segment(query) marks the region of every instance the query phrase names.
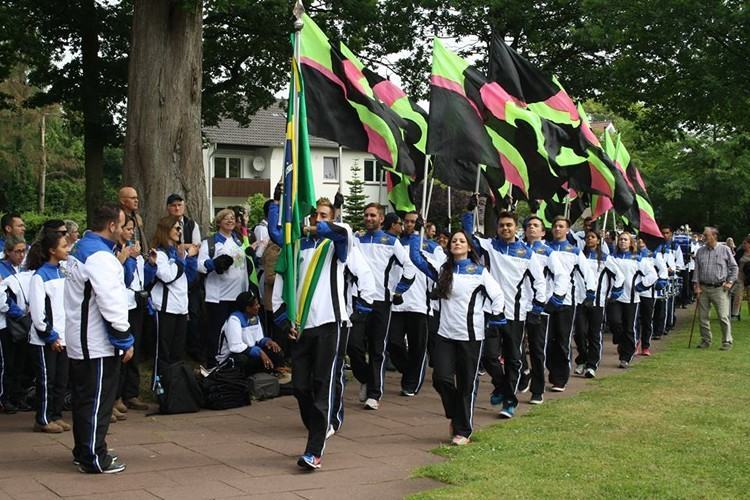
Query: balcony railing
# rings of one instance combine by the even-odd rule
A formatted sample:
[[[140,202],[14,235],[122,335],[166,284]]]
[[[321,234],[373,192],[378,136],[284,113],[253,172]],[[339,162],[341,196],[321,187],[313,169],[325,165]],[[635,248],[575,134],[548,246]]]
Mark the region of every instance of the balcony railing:
[[[270,179],[252,179],[230,178],[220,178],[214,177],[212,180],[212,195],[215,197],[240,197],[245,198],[256,193],[260,193],[268,196],[270,193]]]

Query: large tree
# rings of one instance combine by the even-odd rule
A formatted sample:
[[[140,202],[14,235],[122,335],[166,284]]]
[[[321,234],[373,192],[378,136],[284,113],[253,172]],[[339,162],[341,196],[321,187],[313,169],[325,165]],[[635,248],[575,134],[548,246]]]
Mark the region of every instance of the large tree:
[[[160,215],[164,213],[165,201],[169,193],[178,192],[184,194],[189,213],[199,221],[207,221],[207,194],[202,159],[201,126],[202,54],[202,1],[136,0],[134,4],[133,26],[128,91],[127,124],[123,177],[125,182],[136,187],[141,196],[141,212],[147,215],[145,222],[149,230],[153,230]]]

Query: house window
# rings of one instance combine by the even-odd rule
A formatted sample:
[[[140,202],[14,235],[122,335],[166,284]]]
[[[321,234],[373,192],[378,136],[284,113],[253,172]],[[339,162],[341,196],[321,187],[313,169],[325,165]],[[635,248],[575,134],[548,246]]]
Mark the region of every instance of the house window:
[[[324,157],[323,172],[323,177],[324,181],[334,181],[338,182],[339,178],[339,172],[338,157]]]
[[[238,157],[214,157],[214,177],[221,178],[242,178],[242,159]]]
[[[214,157],[214,177],[225,178],[226,176],[226,167],[227,159],[223,157]]]
[[[384,179],[384,171],[380,165],[373,159],[364,160],[364,181],[368,183],[382,183]]]

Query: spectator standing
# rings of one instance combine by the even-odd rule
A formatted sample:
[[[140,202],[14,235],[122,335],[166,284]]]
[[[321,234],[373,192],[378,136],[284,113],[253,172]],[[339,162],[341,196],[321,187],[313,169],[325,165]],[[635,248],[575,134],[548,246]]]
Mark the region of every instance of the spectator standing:
[[[126,219],[123,211],[115,205],[105,205],[95,211],[89,223],[90,229],[77,244],[68,261],[65,291],[66,329],[73,401],[73,432],[75,444],[73,451],[74,463],[78,464],[80,473],[117,473],[125,470],[125,465],[109,454],[105,438],[108,430],[117,388],[121,363],[130,361],[133,354],[133,339],[129,332],[127,309],[127,293],[125,288],[123,268],[113,253],[118,238]]]
[[[735,255],[735,259],[738,264],[738,271],[737,280],[731,291],[733,295],[732,313],[733,317],[739,320],[741,315],[741,309],[743,294],[748,292],[750,301],[750,292],[747,291],[750,286],[750,236],[746,236]],[[749,309],[750,311],[750,302]]]
[[[3,246],[6,239],[11,236],[15,236],[23,240],[25,236],[25,223],[18,213],[9,212],[11,213],[4,214],[0,220],[0,226],[2,226],[2,234],[0,238],[0,252],[4,252]],[[4,259],[4,253],[0,253],[0,259]]]
[[[145,233],[143,220],[138,212],[139,204],[139,199],[137,191],[132,186],[124,186],[119,190],[118,195],[121,209],[124,211],[126,218],[133,220],[135,225],[134,240],[140,243],[141,249],[145,259],[149,248],[148,241]]]
[[[219,345],[221,329],[229,315],[238,295],[248,290],[248,277],[246,271],[245,253],[242,248],[242,241],[234,231],[236,224],[235,212],[231,209],[223,209],[216,215],[215,222],[217,232],[202,242],[198,256],[198,271],[206,276],[205,283],[205,298],[208,323],[204,344],[207,364],[210,367],[216,366],[216,356]]]
[[[698,300],[698,307],[702,340],[697,348],[707,348],[711,346],[712,336],[709,315],[711,304],[715,307],[722,328],[722,345],[721,350],[731,350],[733,341],[729,316],[729,292],[737,278],[738,266],[729,248],[725,245],[720,245],[718,241],[718,230],[713,227],[706,227],[704,231],[705,245],[697,251],[695,259],[696,263],[693,279],[694,290]]]
[[[73,246],[77,242],[80,237],[79,229],[79,225],[75,221],[69,220],[64,220],[65,227],[67,232],[67,238],[70,250]]]
[[[27,260],[27,265],[30,270],[36,271],[31,281],[29,296],[29,307],[33,324],[29,338],[36,370],[36,391],[37,409],[34,427],[34,432],[59,433],[72,429],[62,418],[63,403],[68,383],[68,357],[65,349],[66,311],[64,304],[65,277],[61,271],[60,262],[68,258],[68,240],[58,232],[45,233],[40,241],[35,243],[32,247]]]

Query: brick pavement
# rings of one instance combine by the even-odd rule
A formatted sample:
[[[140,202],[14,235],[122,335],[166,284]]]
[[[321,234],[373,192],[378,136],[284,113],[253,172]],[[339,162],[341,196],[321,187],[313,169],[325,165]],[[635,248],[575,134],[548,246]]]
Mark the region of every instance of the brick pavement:
[[[398,377],[389,372],[385,396],[378,412],[363,410],[357,399],[358,383],[349,384],[346,391],[346,421],[340,432],[328,441],[321,470],[314,473],[300,472],[295,460],[304,447],[306,432],[301,423],[294,397],[282,397],[233,410],[169,416],[145,416],[145,412],[129,411],[128,420],[111,425],[107,444],[129,466],[124,473],[112,476],[93,476],[79,474],[71,462],[72,433],[48,435],[31,432],[33,414],[0,415],[0,499],[95,498],[129,499],[270,498],[276,499],[399,498],[410,493],[441,486],[433,480],[410,478],[411,473],[416,467],[442,460],[429,450],[449,441],[448,428],[437,394],[428,382],[416,398],[398,396]],[[483,376],[474,420],[478,427],[498,422],[497,412],[487,403],[490,391],[489,376]],[[605,335],[605,352],[599,376],[607,376],[617,371],[610,337]],[[546,402],[572,395],[586,386],[588,380],[573,376],[566,392],[561,394],[545,393]],[[532,409],[527,395],[520,395],[519,416]]]

